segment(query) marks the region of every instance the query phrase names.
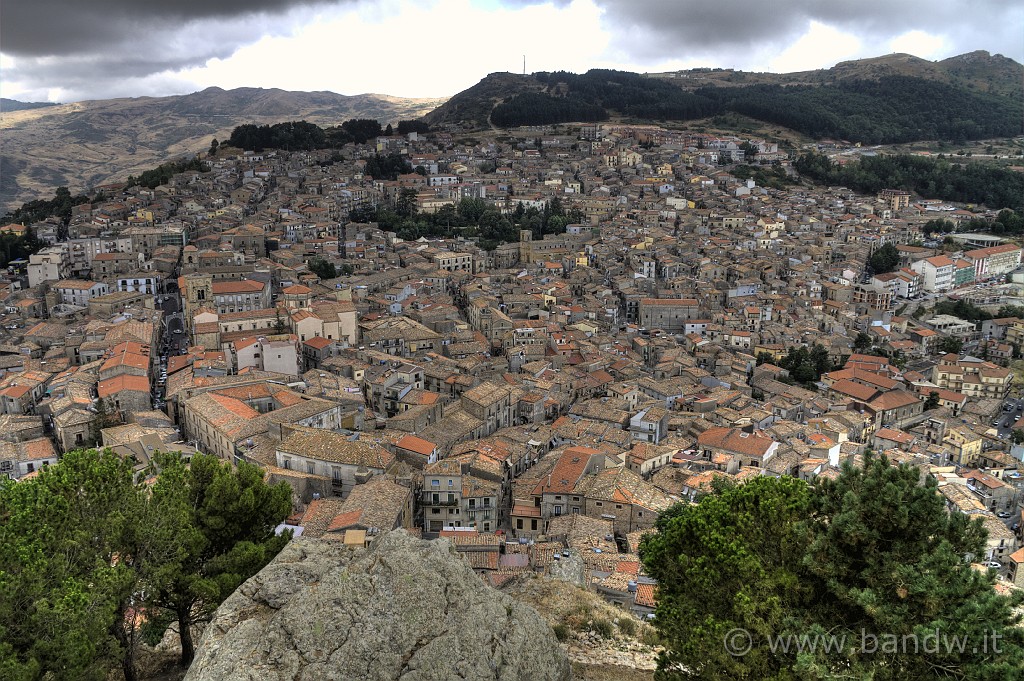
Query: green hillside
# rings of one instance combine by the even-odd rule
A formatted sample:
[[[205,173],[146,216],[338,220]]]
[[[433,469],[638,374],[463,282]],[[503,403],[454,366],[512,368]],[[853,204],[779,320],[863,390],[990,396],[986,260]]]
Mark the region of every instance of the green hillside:
[[[509,127],[621,119],[637,121],[690,121],[726,113],[736,113],[781,126],[814,138],[833,138],[868,144],[886,144],[930,140],[962,141],[1021,135],[1024,130],[1024,98],[1012,83],[1014,74],[1024,81],[1024,66],[998,55],[978,52],[933,63],[904,54],[842,63],[832,69],[794,74],[757,74],[711,69],[652,75],[597,69],[579,75],[563,71],[535,73],[531,76],[492,74],[424,118],[434,125],[457,124],[464,128]]]

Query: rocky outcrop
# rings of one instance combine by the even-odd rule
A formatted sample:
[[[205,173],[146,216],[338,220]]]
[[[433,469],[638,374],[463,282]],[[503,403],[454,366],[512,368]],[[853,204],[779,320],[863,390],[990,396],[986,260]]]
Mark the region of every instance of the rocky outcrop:
[[[581,588],[586,586],[586,566],[577,550],[573,550],[563,552],[559,560],[550,562],[549,571],[552,578],[567,582]]]
[[[422,681],[439,679],[564,680],[570,677],[569,662],[551,630],[535,610],[485,585],[445,540],[421,541],[398,529],[376,539],[367,549],[349,547],[330,541],[296,538],[263,570],[245,583],[221,605],[205,632],[185,681],[385,680]]]

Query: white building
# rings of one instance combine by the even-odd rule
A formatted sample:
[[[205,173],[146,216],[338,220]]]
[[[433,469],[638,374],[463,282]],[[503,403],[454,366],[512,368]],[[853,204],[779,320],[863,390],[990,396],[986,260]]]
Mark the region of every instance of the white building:
[[[70,274],[71,262],[66,245],[47,247],[36,253],[29,256],[28,275],[29,288],[37,286],[45,281],[58,281],[65,278]]]
[[[160,280],[158,273],[154,272],[137,272],[120,276],[117,278],[117,291],[138,292],[154,295],[158,292]]]
[[[279,336],[274,339],[269,339],[263,336],[241,339],[232,344],[236,368],[238,372],[248,368],[294,376],[298,376],[301,372],[301,355],[296,338],[293,334],[287,337]]]
[[[953,287],[955,270],[955,264],[948,256],[942,255],[916,261],[911,264],[911,269],[922,275],[921,288],[930,293],[946,291]]]
[[[88,305],[89,300],[109,293],[109,288],[106,283],[83,280],[61,280],[53,284],[53,289],[61,303],[83,307]]]
[[[968,251],[964,253],[964,258],[975,265],[975,280],[979,281],[1008,273],[1020,266],[1022,249],[1009,243],[995,246]]]

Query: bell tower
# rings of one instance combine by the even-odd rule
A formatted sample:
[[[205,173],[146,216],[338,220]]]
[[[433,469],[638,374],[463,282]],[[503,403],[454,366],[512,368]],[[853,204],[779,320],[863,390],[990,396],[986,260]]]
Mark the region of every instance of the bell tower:
[[[198,309],[204,306],[208,306],[216,309],[212,291],[212,278],[209,274],[197,274],[184,275],[185,289],[182,296],[183,303],[184,321],[187,328],[191,331],[194,318]]]

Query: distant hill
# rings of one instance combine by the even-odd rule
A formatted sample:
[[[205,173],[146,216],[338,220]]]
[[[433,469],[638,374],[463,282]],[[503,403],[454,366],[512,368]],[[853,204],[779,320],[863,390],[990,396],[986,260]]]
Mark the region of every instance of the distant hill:
[[[496,72],[488,75],[477,84],[453,96],[438,108],[422,117],[423,121],[431,125],[446,124],[455,124],[472,129],[483,129],[489,126],[489,117],[494,106],[511,97],[528,93],[540,93],[546,89],[546,85],[532,76],[520,75],[504,72]]]
[[[816,85],[831,84],[845,80],[875,80],[892,76],[906,76],[961,86],[971,90],[1018,98],[1024,95],[1024,66],[1002,55],[992,55],[985,51],[976,51],[933,62],[905,53],[894,53],[883,56],[841,62],[828,69],[778,74],[766,72],[746,72],[729,69],[697,69],[663,73],[647,74],[651,77],[673,80],[685,89],[696,89],[709,85],[725,87],[761,84],[776,85]]]
[[[57,106],[57,104],[48,102],[26,102],[5,98],[0,98],[0,113],[5,112],[9,112],[53,106]]]
[[[137,175],[175,157],[207,151],[212,139],[226,140],[235,127],[246,123],[271,124],[289,120],[304,120],[327,127],[355,118],[373,118],[386,123],[415,119],[436,108],[445,99],[413,99],[374,94],[348,96],[327,92],[292,92],[276,89],[244,88],[229,90],[214,87],[182,96],[132,98],[91,101],[6,112],[0,116],[0,210],[15,208],[27,201],[51,197],[57,186],[68,186],[74,194],[91,187]]]
[[[592,70],[584,74],[557,72],[518,76],[511,74],[492,74],[472,88],[456,95],[425,119],[433,125],[457,124],[470,129],[615,119],[677,121],[694,120],[731,111],[790,128],[815,138],[832,137],[875,144],[937,139],[963,140],[1020,135],[1024,116],[1024,66],[1005,57],[980,51],[934,62],[903,54],[843,62],[830,69],[786,74],[758,73],[718,69],[703,69],[644,75],[620,71]]]

